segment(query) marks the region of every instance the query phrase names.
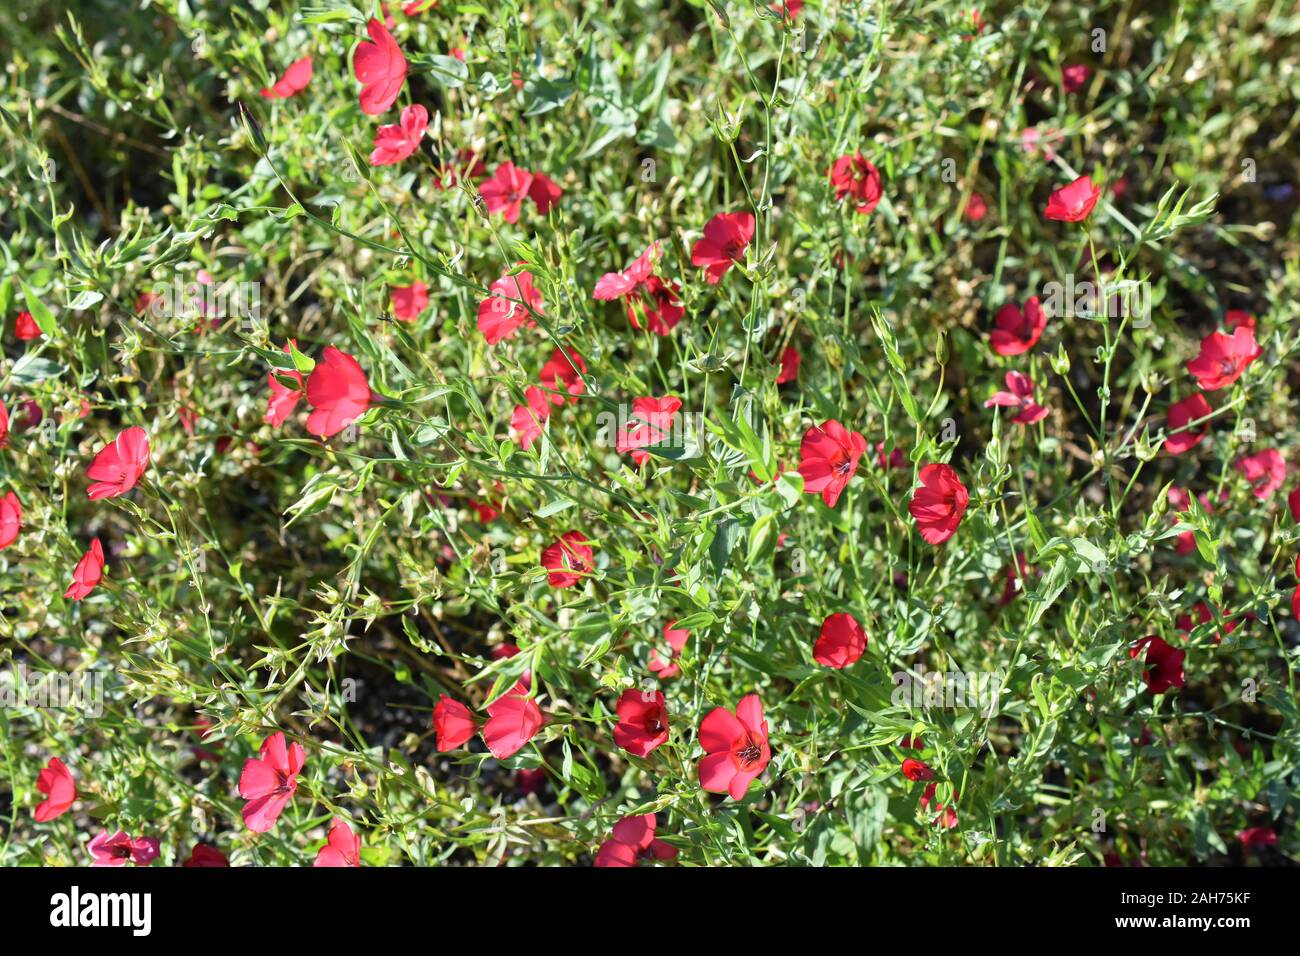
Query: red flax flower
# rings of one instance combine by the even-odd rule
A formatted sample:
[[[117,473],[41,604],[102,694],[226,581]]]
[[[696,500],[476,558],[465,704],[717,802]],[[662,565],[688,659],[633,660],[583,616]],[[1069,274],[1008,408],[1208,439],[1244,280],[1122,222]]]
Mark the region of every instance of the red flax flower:
[[[512,224],[516,223],[521,212],[523,202],[529,195],[534,176],[528,171],[515,167],[513,163],[507,161],[497,166],[492,176],[480,185],[479,191],[486,204],[489,214],[501,212],[505,221]]]
[[[758,694],[748,694],[739,701],[734,715],[724,707],[715,708],[702,720],[698,739],[706,754],[699,762],[698,771],[702,790],[715,793],[729,793],[734,800],[742,800],[750,783],[764,770],[771,758],[767,722],[763,717],[762,706]]]
[[[1266,846],[1274,846],[1280,841],[1276,832],[1266,827],[1254,827],[1241,830],[1237,836],[1246,854]]]
[[[627,301],[627,313],[629,321],[633,328],[639,330],[643,327],[653,334],[668,336],[684,315],[684,308],[679,300],[680,286],[676,281],[667,282],[658,276],[652,274],[636,289],[629,294]]]
[[[296,370],[285,370],[277,369],[266,377],[271,393],[268,399],[268,405],[263,421],[278,428],[292,415],[298,403],[304,396],[302,374]],[[297,383],[298,388],[290,388],[280,381],[281,376]],[[286,344],[283,351],[290,352],[290,345]]]
[[[849,613],[840,612],[828,616],[824,621],[813,651],[814,658],[818,663],[838,670],[851,665],[861,658],[867,645],[867,637],[861,624]]]
[[[1198,602],[1193,609],[1197,620],[1194,622],[1191,614],[1181,614],[1176,620],[1176,627],[1183,632],[1190,633],[1194,627],[1208,623],[1214,619],[1214,614],[1207,602]],[[1230,621],[1225,619],[1224,630],[1215,633],[1213,640],[1215,644],[1220,644],[1224,633],[1231,634],[1240,625],[1241,621],[1237,620]],[[1220,617],[1224,616],[1220,608]]]
[[[185,868],[212,868],[229,867],[229,863],[225,855],[215,848],[202,843],[194,845],[188,859],[181,865]]]
[[[877,206],[883,194],[879,172],[876,167],[859,152],[849,155],[845,155],[836,159],[829,172],[830,181],[835,190],[836,200],[842,202],[847,198],[851,197],[858,213],[863,215],[870,214]]]
[[[541,565],[548,570],[548,581],[551,586],[557,588],[566,588],[578,584],[592,569],[593,555],[592,548],[585,543],[588,539],[578,531],[572,530],[565,533],[541,553]]]
[[[939,813],[934,820],[935,825],[947,829],[954,829],[958,823],[957,811],[936,802],[936,784],[930,783],[924,792],[920,801],[921,810],[928,810],[933,803],[933,809]],[[954,792],[953,800],[958,800],[958,794]]]
[[[657,649],[652,649],[647,668],[661,680],[668,680],[680,674],[680,668],[676,661],[690,636],[690,630],[675,628],[676,620],[666,622],[663,629],[663,637],[671,649],[669,659],[665,660],[660,656]]]
[[[1130,658],[1135,660],[1145,647],[1145,669],[1142,674],[1143,679],[1152,694],[1162,694],[1174,687],[1184,687],[1184,674],[1183,665],[1186,651],[1172,647],[1157,635],[1149,635],[1135,643],[1130,650]]]
[[[416,281],[407,287],[394,287],[391,296],[391,301],[394,317],[401,321],[413,322],[427,306],[429,301],[427,286],[422,282]]]
[[[585,361],[576,350],[556,347],[548,360],[542,367],[539,373],[539,382],[545,388],[551,391],[550,401],[557,406],[563,406],[567,401],[576,405],[578,397],[586,393],[586,385],[582,376],[586,374],[587,368]]]
[[[990,344],[996,354],[1003,356],[1011,356],[1025,353],[1038,342],[1045,328],[1047,317],[1041,306],[1037,297],[1032,297],[1025,302],[1023,310],[1012,302],[1004,304],[995,315],[994,328],[990,336]]]
[[[1044,217],[1049,220],[1068,222],[1083,222],[1091,214],[1101,194],[1100,188],[1094,185],[1089,177],[1081,176],[1071,183],[1052,192],[1044,212]]]
[[[963,214],[969,221],[978,223],[986,217],[988,210],[988,201],[981,193],[973,192],[970,196],[963,210]]]
[[[1064,91],[1072,94],[1083,88],[1091,74],[1091,70],[1086,64],[1069,64],[1062,67],[1062,78]]]
[[[536,324],[530,315],[529,308],[540,314],[545,314],[541,295],[534,287],[532,274],[525,270],[515,275],[504,275],[490,286],[490,296],[479,304],[477,315],[477,326],[489,345],[494,345],[511,336],[521,326]]]
[[[310,55],[296,61],[288,67],[280,78],[269,88],[263,87],[260,91],[261,96],[268,99],[282,99],[291,97],[306,88],[313,75],[313,64]]]
[[[353,65],[356,78],[363,85],[358,98],[362,111],[368,115],[379,115],[389,109],[396,100],[405,81],[407,72],[407,62],[400,48],[384,25],[379,20],[372,18],[368,21],[367,30],[372,42],[362,41],[355,50]]]
[[[333,819],[329,832],[326,845],[319,850],[313,867],[360,867],[360,840],[343,819],[337,817]]]
[[[1244,325],[1239,325],[1230,336],[1214,331],[1202,341],[1198,356],[1187,363],[1187,369],[1197,380],[1199,386],[1205,391],[1215,391],[1232,384],[1239,378],[1246,368],[1262,354],[1262,349],[1257,343],[1252,329]]]
[[[306,397],[313,410],[309,416],[307,424],[308,431],[325,439],[333,436],[359,419],[370,407],[373,397],[364,372],[355,358],[333,346],[327,346],[321,359],[309,376],[306,387]]]
[[[552,206],[558,203],[563,194],[561,187],[545,174],[540,172],[533,172],[531,184],[528,189],[528,196],[535,204],[540,214],[546,215]]]
[[[301,745],[295,742],[287,747],[284,734],[278,731],[266,739],[261,748],[259,757],[247,759],[243,768],[239,783],[239,794],[247,801],[242,811],[244,822],[254,832],[265,832],[271,829],[296,792],[297,778],[305,761],[305,754]]]
[[[1257,499],[1266,500],[1285,483],[1287,471],[1286,463],[1277,449],[1267,449],[1258,453],[1240,458],[1235,464],[1236,469],[1243,474],[1252,487],[1253,493]]]
[[[4,403],[0,400],[0,449],[3,449],[8,444],[9,430],[9,415]]]
[[[624,817],[613,827],[610,838],[603,843],[597,853],[594,863],[595,867],[635,867],[642,859],[653,860],[672,860],[678,855],[676,848],[655,837],[656,819],[654,813],[645,815]]]
[[[436,748],[440,753],[458,749],[471,739],[477,731],[477,726],[472,712],[463,704],[443,694],[433,711],[433,727],[436,732]]]
[[[147,865],[159,856],[159,840],[155,838],[130,838],[123,830],[110,834],[106,831],[100,833],[90,841],[88,848],[93,858],[92,866],[97,867],[111,866],[115,867],[124,865],[129,861],[139,865]]]
[[[36,789],[47,796],[35,809],[34,818],[37,823],[45,823],[60,816],[69,810],[77,797],[77,793],[74,781],[66,765],[58,757],[53,757],[37,776]]]
[[[1174,455],[1182,454],[1199,444],[1209,432],[1210,426],[1208,420],[1197,427],[1187,428],[1190,424],[1210,415],[1213,410],[1202,393],[1196,393],[1174,404],[1168,408],[1167,426],[1168,436],[1164,445],[1165,450]]]
[[[14,492],[10,491],[4,497],[0,498],[0,551],[13,544],[18,536],[21,527],[22,517],[22,508],[19,500]]]
[[[551,411],[550,397],[539,386],[529,386],[525,391],[525,404],[516,406],[513,411],[511,421],[512,436],[522,449],[528,450],[542,434]]]
[[[1244,326],[1254,333],[1256,329],[1256,319],[1252,314],[1246,311],[1233,309],[1225,312],[1223,325],[1231,331]]]
[[[923,539],[929,544],[940,544],[948,540],[955,533],[969,502],[969,493],[954,470],[946,464],[932,464],[923,467],[920,472],[920,485],[915,491],[909,505],[909,511],[917,522],[918,529]]]
[[[670,436],[671,423],[682,405],[681,400],[673,396],[666,396],[662,398],[645,397],[634,399],[632,420],[621,427],[616,437],[616,449],[620,454],[630,452],[635,463],[639,466],[649,459],[649,454],[639,449],[660,444]]]
[[[848,431],[842,424],[833,419],[809,428],[801,440],[799,472],[804,479],[804,491],[808,493],[820,493],[827,507],[835,507],[841,494],[856,471],[859,461],[867,446],[865,439],[861,433]]]
[[[775,381],[779,385],[789,383],[797,380],[799,370],[801,362],[801,355],[794,346],[787,346],[783,351],[779,359],[780,370]]]
[[[483,739],[489,750],[498,760],[504,760],[515,754],[533,738],[543,725],[545,719],[534,699],[520,696],[513,691],[499,698],[488,707],[489,718],[482,729]]]
[[[626,296],[649,279],[653,272],[654,264],[660,253],[660,242],[656,239],[646,250],[622,271],[602,274],[593,291],[593,298],[600,301],[608,301]]]
[[[1034,383],[1025,375],[1017,371],[1007,371],[1005,378],[1007,390],[997,392],[983,404],[986,408],[997,406],[1016,408],[1018,412],[1011,420],[1016,423],[1026,425],[1040,421],[1049,414],[1048,409],[1035,403],[1034,398]]]
[[[73,573],[73,580],[63,597],[78,601],[88,596],[101,581],[105,562],[104,552],[99,539],[95,538],[88,549],[77,563]]]
[[[668,739],[669,732],[668,716],[663,693],[659,691],[647,692],[635,689],[627,689],[620,697],[616,705],[618,721],[613,731],[615,744],[632,755],[644,758]]]
[[[30,312],[25,310],[18,313],[15,322],[15,336],[20,340],[31,340],[40,338],[43,334]]]
[[[88,497],[92,500],[123,495],[133,489],[148,466],[150,455],[148,436],[143,427],[133,426],[121,432],[116,439],[98,452],[88,469],[87,475],[93,482],[88,489]]]
[[[935,774],[932,768],[923,761],[913,758],[907,758],[902,761],[901,771],[908,780],[915,782],[932,780]]]
[[[399,163],[414,154],[418,148],[428,125],[428,113],[425,107],[417,104],[408,106],[401,113],[399,123],[380,126],[376,132],[374,140],[374,147],[369,158],[370,166],[377,167]]]
[[[735,213],[720,213],[711,218],[704,228],[703,236],[693,244],[691,260],[693,265],[706,268],[706,282],[715,286],[733,265],[741,260],[754,234],[755,228],[755,217],[747,212]]]

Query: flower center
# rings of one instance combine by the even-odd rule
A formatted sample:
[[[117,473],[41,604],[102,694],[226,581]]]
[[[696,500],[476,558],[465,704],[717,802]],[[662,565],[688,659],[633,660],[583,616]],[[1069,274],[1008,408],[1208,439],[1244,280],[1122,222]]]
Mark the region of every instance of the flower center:
[[[760,760],[762,753],[761,741],[751,732],[747,732],[732,743],[731,749],[733,762],[738,769],[747,770]]]

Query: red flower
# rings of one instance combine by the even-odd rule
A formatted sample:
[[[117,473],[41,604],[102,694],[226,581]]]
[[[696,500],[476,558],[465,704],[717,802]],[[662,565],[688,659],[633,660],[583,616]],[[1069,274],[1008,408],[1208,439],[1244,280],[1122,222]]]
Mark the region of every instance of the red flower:
[[[660,657],[657,649],[652,649],[647,668],[661,680],[667,680],[676,676],[681,672],[676,660],[690,636],[690,630],[675,628],[676,620],[666,622],[662,632],[664,638],[671,648],[670,658],[666,661]]]
[[[563,194],[562,188],[544,173],[533,172],[531,183],[528,188],[528,196],[536,205],[540,214],[545,215],[549,212],[550,208],[557,203]]]
[[[1023,311],[1014,303],[1010,302],[1002,306],[995,315],[995,327],[990,336],[990,344],[997,355],[1010,356],[1021,354],[1032,348],[1039,340],[1045,328],[1047,319],[1037,297],[1032,297],[1025,302]]]
[[[813,651],[814,658],[818,663],[830,668],[841,669],[851,665],[860,659],[866,648],[868,640],[862,625],[849,613],[841,612],[829,615],[824,621]]]
[[[1275,846],[1279,840],[1277,833],[1266,827],[1251,827],[1238,832],[1237,838],[1246,852],[1251,852],[1265,846]]]
[[[488,708],[489,717],[482,730],[483,739],[491,753],[499,760],[504,760],[518,752],[540,729],[545,721],[535,700],[510,693],[494,701]]]
[[[116,439],[98,452],[88,469],[87,475],[94,483],[89,486],[88,497],[92,500],[123,495],[133,489],[148,466],[150,454],[148,436],[144,429],[138,426],[133,426],[121,432]]]
[[[355,422],[369,409],[374,397],[370,389],[364,372],[354,357],[332,346],[328,346],[306,382],[306,399],[313,409],[307,421],[307,430],[323,439],[331,437]]]
[[[904,776],[909,780],[915,782],[932,780],[935,774],[932,768],[923,761],[913,758],[907,758],[902,761],[901,769]]]
[[[649,459],[649,454],[639,449],[660,444],[669,437],[672,421],[681,407],[681,400],[673,396],[666,396],[662,398],[645,397],[634,399],[632,420],[621,427],[616,437],[616,449],[620,454],[630,452],[635,463],[639,466]]]
[[[541,435],[551,411],[550,397],[538,386],[529,386],[525,391],[526,404],[514,407],[511,420],[511,429],[513,437],[523,450],[528,450]]]
[[[600,301],[608,301],[622,297],[630,293],[649,279],[653,271],[655,261],[660,254],[660,242],[656,240],[638,257],[621,272],[605,273],[597,282],[593,292],[593,298]]]
[[[443,694],[433,712],[433,727],[436,732],[436,748],[440,753],[458,749],[474,736],[478,728],[472,713],[465,705]]]
[[[1262,354],[1262,348],[1257,344],[1253,330],[1242,324],[1236,328],[1230,336],[1219,332],[1213,332],[1202,341],[1198,356],[1187,363],[1187,369],[1197,380],[1199,386],[1206,391],[1218,390],[1234,383],[1249,365]]]
[[[1253,315],[1243,310],[1226,310],[1224,318],[1224,326],[1231,331],[1241,327],[1248,328],[1253,334],[1256,329],[1256,321]]]
[[[74,781],[65,764],[58,757],[53,757],[37,776],[36,789],[47,796],[35,809],[34,818],[37,823],[44,823],[59,817],[70,809],[77,797],[77,793]]]
[[[801,363],[801,356],[797,349],[791,345],[784,349],[779,359],[780,371],[775,381],[778,385],[796,381]]]
[[[1207,623],[1214,619],[1214,614],[1208,604],[1204,602],[1198,602],[1193,609],[1197,619],[1194,624],[1191,613],[1180,615],[1176,620],[1176,626],[1179,630],[1190,633],[1195,626]],[[1231,634],[1239,625],[1241,621],[1225,621],[1224,629],[1214,635],[1214,644],[1220,644],[1224,633]]]
[[[717,707],[703,719],[699,732],[699,742],[707,754],[699,761],[698,772],[702,789],[709,792],[730,794],[733,799],[742,800],[751,781],[764,770],[771,758],[767,722],[763,717],[762,706],[758,694],[748,694],[739,701],[734,716],[727,708]]]
[[[360,840],[343,819],[337,817],[333,819],[329,832],[326,845],[319,850],[313,867],[360,867]]]
[[[15,336],[20,340],[30,340],[40,338],[43,334],[38,325],[29,311],[20,311],[17,316],[15,322]]]
[[[355,51],[353,65],[356,78],[362,85],[359,98],[362,111],[368,115],[378,115],[390,108],[397,98],[406,79],[407,62],[400,48],[383,23],[371,17],[367,25],[367,30],[372,42],[361,42]]]
[[[187,868],[209,868],[228,867],[229,863],[225,855],[218,850],[200,842],[194,846],[189,857],[181,866]]]
[[[693,245],[691,260],[693,265],[706,268],[706,282],[715,286],[733,265],[741,260],[754,234],[755,228],[755,217],[747,212],[735,213],[720,213],[711,218],[704,228],[703,236]]]
[[[313,64],[310,56],[306,56],[294,62],[270,88],[263,87],[259,92],[262,97],[270,99],[279,99],[288,98],[300,92],[306,88],[313,75]]]
[[[526,270],[514,275],[503,276],[490,286],[491,295],[479,304],[477,316],[477,326],[490,346],[512,336],[519,327],[536,325],[530,315],[529,308],[540,314],[545,314],[541,295],[534,287],[532,274]]]
[[[936,784],[930,783],[924,792],[919,804],[923,810],[929,809],[934,802],[934,808],[938,813],[934,820],[935,825],[947,829],[954,829],[958,823],[958,818],[955,810],[935,802]],[[954,801],[958,799],[958,795],[954,793]]]
[[[628,689],[622,693],[616,707],[618,721],[612,733],[616,745],[633,755],[644,758],[668,739],[669,733],[668,717],[664,695],[660,691],[646,692],[635,689]]]
[[[72,583],[63,596],[76,601],[81,600],[91,593],[101,580],[105,563],[104,553],[99,539],[95,538],[74,569]]]
[[[1181,454],[1199,444],[1209,432],[1210,426],[1208,421],[1195,428],[1186,428],[1189,424],[1210,415],[1214,411],[1201,393],[1196,393],[1172,405],[1168,408],[1167,429],[1169,434],[1164,446],[1167,451],[1175,455]]]
[[[427,128],[429,116],[426,108],[420,105],[411,105],[404,108],[401,114],[399,124],[381,125],[376,132],[374,140],[374,148],[369,158],[370,166],[377,167],[399,163],[416,152]]]
[[[407,287],[395,287],[392,292],[391,299],[394,316],[401,321],[414,321],[427,306],[429,300],[427,286],[422,282],[416,281]]]
[[[1048,409],[1034,403],[1034,383],[1025,375],[1017,371],[1008,371],[1005,376],[1005,382],[1008,390],[997,392],[983,404],[986,408],[997,406],[1017,408],[1019,412],[1012,418],[1013,422],[1024,425],[1032,424],[1040,421],[1050,413]]]
[[[1063,86],[1066,93],[1073,93],[1083,88],[1092,72],[1088,66],[1083,64],[1071,64],[1063,66],[1062,71]]]
[[[278,428],[292,414],[298,403],[304,396],[302,374],[296,370],[277,370],[268,374],[268,385],[271,391],[263,421]],[[280,382],[280,376],[297,382],[298,388],[289,388]],[[286,353],[291,352],[289,343],[283,348]]]
[[[1161,694],[1167,692],[1171,687],[1184,687],[1184,677],[1183,664],[1186,652],[1168,645],[1160,636],[1150,635],[1136,642],[1130,650],[1130,658],[1134,660],[1145,647],[1146,651],[1144,662],[1146,667],[1141,676],[1152,694]]]
[[[837,201],[841,201],[850,196],[855,203],[857,213],[865,215],[871,213],[877,206],[883,194],[879,173],[876,167],[859,152],[849,155],[845,155],[836,159],[829,172],[830,181],[834,188]]]
[[[585,393],[586,386],[582,376],[586,374],[587,368],[585,361],[576,350],[556,347],[548,360],[542,367],[539,373],[539,381],[544,388],[551,390],[550,401],[559,407],[566,403],[566,392],[569,397],[567,401],[577,405],[577,398]]]
[[[8,547],[17,539],[21,527],[22,517],[22,508],[19,500],[14,492],[10,491],[0,501],[0,551]]]
[[[523,201],[528,198],[532,187],[533,175],[527,171],[518,168],[508,161],[498,165],[491,178],[481,184],[479,191],[486,204],[489,214],[501,212],[505,221],[512,224],[516,223],[521,211]]]
[[[818,426],[809,427],[801,440],[799,472],[804,479],[804,491],[808,493],[820,493],[827,507],[835,507],[841,494],[856,471],[859,460],[866,449],[866,439],[858,432],[850,432],[836,420],[831,419]]]
[[[930,544],[939,544],[948,540],[955,533],[969,502],[969,493],[954,470],[946,464],[932,464],[924,465],[919,474],[920,485],[915,491],[909,505],[909,511],[917,522],[918,529],[923,539]]]
[[[678,298],[680,287],[676,281],[666,282],[658,276],[651,275],[628,296],[627,313],[629,321],[634,329],[640,330],[643,326],[654,335],[668,336],[684,315],[684,308]]]
[[[973,192],[969,198],[963,211],[965,217],[972,222],[980,222],[985,218],[988,210],[988,204],[986,198],[978,192]]]
[[[1294,521],[1300,522],[1300,486],[1290,492],[1287,499],[1290,512]]]
[[[801,12],[804,5],[804,0],[775,0],[769,6],[770,9],[777,13],[781,14],[782,18],[792,23],[798,16]]]
[[[645,815],[624,817],[613,827],[611,837],[602,844],[597,853],[594,863],[596,867],[634,867],[642,859],[670,860],[677,857],[677,849],[655,837],[656,821],[654,813]]]
[[[592,569],[593,553],[591,547],[585,543],[588,539],[578,531],[572,530],[565,533],[541,553],[541,565],[548,570],[548,581],[551,586],[557,588],[566,588],[578,584]]]
[[[1253,493],[1257,499],[1266,500],[1285,483],[1287,471],[1286,463],[1277,449],[1267,449],[1256,454],[1240,458],[1235,464],[1236,469],[1243,474],[1253,488]]]
[[[155,838],[131,838],[122,830],[110,835],[106,831],[100,833],[90,841],[88,848],[94,860],[92,867],[111,866],[124,866],[129,860],[137,865],[147,865],[159,856],[159,840]]]
[[[1069,184],[1054,191],[1051,195],[1044,211],[1045,218],[1053,221],[1078,222],[1086,220],[1093,210],[1101,194],[1100,188],[1094,185],[1089,177],[1081,176]]]
[[[242,811],[244,822],[254,832],[265,832],[270,830],[296,792],[297,778],[305,761],[305,754],[301,745],[295,742],[287,747],[283,732],[278,731],[266,738],[261,748],[259,757],[247,759],[243,768],[239,783],[239,794],[247,801]]]
[[[9,423],[9,414],[2,400],[0,403],[0,449],[3,449],[8,443],[9,432],[10,428]]]

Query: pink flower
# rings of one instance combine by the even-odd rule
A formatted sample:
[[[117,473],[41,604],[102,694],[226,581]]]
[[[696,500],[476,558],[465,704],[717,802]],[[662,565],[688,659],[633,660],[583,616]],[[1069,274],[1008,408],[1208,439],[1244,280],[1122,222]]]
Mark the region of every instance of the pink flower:
[[[1199,386],[1206,391],[1219,390],[1235,382],[1249,365],[1263,353],[1261,347],[1257,344],[1253,330],[1245,324],[1237,326],[1230,336],[1215,331],[1203,339],[1198,356],[1187,363],[1187,369],[1197,380]]]
[[[34,818],[37,823],[45,823],[60,816],[69,810],[78,796],[74,781],[66,765],[58,757],[53,757],[37,776],[36,789],[47,796],[35,809]]]
[[[313,64],[310,56],[306,56],[292,63],[280,78],[269,88],[264,87],[259,91],[262,97],[270,99],[279,99],[291,97],[306,88],[313,75]]]
[[[98,452],[88,469],[88,477],[93,481],[88,490],[88,497],[92,500],[123,495],[133,489],[148,466],[150,454],[148,435],[142,427],[134,426],[122,431],[117,438]]]
[[[1196,427],[1186,428],[1189,424],[1209,416],[1213,410],[1202,393],[1196,393],[1174,404],[1168,408],[1167,425],[1168,436],[1164,444],[1165,450],[1174,455],[1182,454],[1199,444],[1209,432],[1210,426],[1208,421]]]
[[[639,466],[649,459],[649,454],[639,449],[660,444],[670,437],[671,423],[682,405],[681,400],[673,396],[666,396],[662,398],[644,397],[635,399],[633,403],[633,413],[631,421],[621,427],[616,437],[616,449],[620,454],[630,452],[635,463]]]
[[[1049,220],[1069,222],[1080,222],[1086,220],[1093,210],[1101,194],[1100,188],[1094,185],[1089,177],[1081,176],[1069,184],[1054,191],[1051,195],[1044,211],[1044,217]]]
[[[264,740],[259,757],[246,760],[239,782],[239,793],[247,802],[242,811],[244,822],[253,832],[265,832],[271,829],[296,792],[297,778],[305,762],[305,754],[301,745],[295,742],[287,747],[284,734],[278,731]]]
[[[399,163],[413,154],[418,149],[428,124],[428,113],[425,107],[417,104],[408,106],[401,112],[399,124],[381,125],[376,132],[374,140],[374,148],[369,158],[370,165],[377,167]]]
[[[1063,86],[1066,93],[1073,93],[1083,88],[1092,72],[1088,66],[1083,64],[1071,64],[1063,66],[1062,71]]]
[[[333,436],[358,420],[369,408],[374,398],[364,372],[355,358],[333,346],[326,346],[322,357],[309,376],[306,387],[306,397],[313,410],[309,416],[307,426],[308,431],[325,439]]]
[[[100,582],[102,578],[105,561],[103,549],[99,539],[95,538],[76,566],[73,573],[73,580],[63,596],[78,602],[91,593]]]
[[[508,161],[498,165],[492,176],[480,185],[479,191],[486,204],[489,214],[501,212],[505,221],[512,224],[516,223],[521,211],[523,201],[529,197],[534,175],[516,167]]]
[[[690,637],[690,630],[675,628],[676,620],[669,621],[664,625],[662,633],[671,650],[669,660],[661,658],[657,649],[652,649],[647,668],[661,680],[670,680],[681,672],[676,660]]]
[[[533,738],[543,725],[544,719],[535,700],[510,693],[494,701],[488,708],[489,717],[482,730],[483,739],[489,750],[499,760],[504,760],[515,754]]]
[[[1285,483],[1287,468],[1285,461],[1277,449],[1267,449],[1258,453],[1240,458],[1235,465],[1236,469],[1243,474],[1253,488],[1253,493],[1257,499],[1266,500]]]
[[[629,688],[623,692],[616,705],[618,721],[613,731],[614,744],[635,756],[644,758],[668,739],[669,733],[668,715],[663,693],[659,691],[648,692]]]
[[[313,867],[360,867],[360,840],[343,819],[335,817],[328,833],[327,844],[319,850]]]
[[[1048,409],[1034,403],[1034,383],[1025,375],[1017,371],[1007,371],[1005,378],[1008,391],[998,391],[984,403],[985,408],[997,406],[1016,408],[1019,412],[1011,420],[1016,423],[1026,425],[1040,421],[1050,413]]]
[[[638,257],[621,272],[606,273],[598,280],[593,292],[593,298],[602,301],[612,300],[627,295],[650,278],[653,271],[655,261],[660,255],[660,244],[657,239]]]
[[[1006,303],[996,313],[994,322],[995,326],[990,336],[990,343],[995,353],[1004,357],[1022,354],[1032,348],[1039,340],[1045,329],[1047,318],[1036,297],[1032,297],[1025,302],[1023,311],[1013,302]]]
[[[531,326],[536,324],[530,315],[529,308],[540,314],[545,314],[541,295],[534,287],[532,274],[526,270],[514,275],[503,276],[490,286],[491,295],[479,304],[477,315],[477,326],[489,345],[494,345],[511,336],[521,326]]]
[[[717,707],[703,719],[699,732],[699,741],[706,754],[699,762],[698,771],[702,789],[709,792],[729,793],[734,800],[742,800],[751,782],[765,769],[771,758],[768,726],[763,714],[761,701],[757,694],[748,694],[739,701],[734,716],[727,708]]]
[[[624,817],[612,827],[611,837],[602,844],[597,853],[594,863],[595,867],[636,867],[641,859],[672,860],[679,854],[674,847],[655,837],[656,821],[654,813],[645,815]]]
[[[512,436],[522,449],[528,450],[543,432],[552,407],[550,397],[539,386],[529,386],[525,391],[526,404],[515,406],[512,415],[510,428]]]
[[[711,218],[704,228],[703,236],[693,245],[691,260],[693,265],[706,268],[706,281],[712,285],[717,285],[733,264],[741,261],[755,231],[755,220],[753,215],[747,212],[735,213],[720,213]]]
[[[384,25],[372,17],[367,24],[367,30],[372,42],[361,42],[355,52],[353,62],[355,76],[362,85],[359,98],[362,111],[368,115],[378,115],[390,108],[397,98],[406,79],[407,62],[400,48]]]
[[[19,533],[22,521],[22,509],[20,501],[14,492],[10,491],[4,497],[0,497],[0,551],[13,544]]]
[[[394,316],[401,321],[414,321],[427,306],[429,300],[427,286],[422,282],[416,281],[407,287],[395,287],[392,292],[391,299]]]
[[[182,864],[182,868],[212,868],[229,867],[229,863],[225,855],[215,848],[199,842],[194,846],[188,859]]]
[[[821,493],[824,503],[829,507],[835,507],[841,494],[855,473],[861,456],[866,450],[866,442],[861,433],[848,431],[841,423],[832,419],[807,429],[801,441],[799,472],[804,479],[804,493]]]
[[[139,865],[147,865],[159,856],[159,842],[157,838],[131,838],[124,832],[119,830],[111,835],[106,831],[99,834],[90,841],[88,849],[94,860],[92,867],[123,866],[129,861]]]

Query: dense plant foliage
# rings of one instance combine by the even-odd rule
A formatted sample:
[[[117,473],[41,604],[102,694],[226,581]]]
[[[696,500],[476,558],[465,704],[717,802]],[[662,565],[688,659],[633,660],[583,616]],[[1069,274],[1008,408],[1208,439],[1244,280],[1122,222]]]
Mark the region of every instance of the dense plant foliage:
[[[1297,14],[1267,2],[945,4],[865,2],[495,2],[6,0],[0,228],[0,664],[0,861],[9,864],[1174,864],[1293,860],[1297,843],[1297,432]]]

